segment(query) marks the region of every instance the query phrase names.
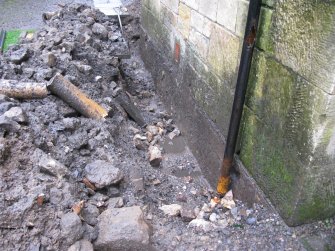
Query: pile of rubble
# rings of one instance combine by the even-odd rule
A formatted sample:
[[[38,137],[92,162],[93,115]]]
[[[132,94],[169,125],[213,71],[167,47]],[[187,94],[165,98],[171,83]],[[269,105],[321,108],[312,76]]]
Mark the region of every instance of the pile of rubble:
[[[154,87],[149,74],[144,70],[143,63],[129,47],[129,42],[136,42],[139,36],[132,28],[132,22],[139,23],[134,17],[127,18],[123,28],[130,40],[126,41],[117,21],[88,6],[73,4],[61,7],[59,11],[42,15],[47,26],[32,36],[22,35],[21,43],[10,48],[0,59],[0,229],[2,250],[111,250],[174,250],[200,250],[211,246],[213,250],[220,248],[221,242],[212,243],[229,228],[232,237],[241,228],[253,229],[261,224],[269,224],[285,228],[278,215],[269,219],[265,211],[255,204],[252,209],[233,199],[231,192],[221,199],[217,198],[202,176],[197,163],[187,147],[183,146],[182,153],[169,153],[164,145],[172,146],[183,137],[180,131],[153,92]]]

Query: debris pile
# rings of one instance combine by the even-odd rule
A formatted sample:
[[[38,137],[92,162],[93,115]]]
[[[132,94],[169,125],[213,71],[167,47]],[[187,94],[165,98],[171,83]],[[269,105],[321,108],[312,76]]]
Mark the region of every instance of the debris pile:
[[[222,237],[238,244],[239,229],[251,230],[248,236],[253,236],[253,230],[258,227],[264,236],[271,232],[272,238],[283,238],[286,229],[277,215],[272,215],[258,205],[248,207],[233,199],[232,193],[228,193],[223,199],[217,198],[201,174],[198,164],[184,142],[181,132],[154,92],[154,85],[138,54],[138,17],[129,17],[121,32],[118,20],[114,20],[86,5],[72,4],[61,7],[58,11],[42,15],[46,26],[32,36],[24,36],[20,44],[12,46],[0,59],[0,250],[109,250],[111,246],[118,250],[206,250],[211,246],[215,250],[228,249],[222,245]],[[274,247],[267,245],[269,237],[255,244],[255,249]],[[285,240],[294,249],[299,249],[299,245],[288,235]],[[242,244],[239,249],[248,249],[249,245]]]

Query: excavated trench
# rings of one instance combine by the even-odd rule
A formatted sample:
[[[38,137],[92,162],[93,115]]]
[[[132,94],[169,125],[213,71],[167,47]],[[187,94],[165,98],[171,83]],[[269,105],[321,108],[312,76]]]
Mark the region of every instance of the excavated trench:
[[[155,90],[154,83],[139,54],[140,6],[138,2],[127,7],[133,15],[124,20],[124,31],[122,35],[118,22],[87,6],[77,4],[67,5],[49,16],[44,27],[36,32],[33,38],[23,37],[21,43],[0,56],[0,79],[15,80],[19,83],[47,83],[57,72],[109,112],[109,116],[102,120],[85,117],[60,97],[50,93],[42,99],[16,99],[0,94],[0,250],[199,250],[304,250],[305,239],[313,247],[334,247],[334,231],[333,219],[296,228],[289,228],[272,209],[256,204],[248,206],[232,198],[231,192],[222,200],[218,199],[202,175],[200,167],[190,151],[173,115],[166,110]]]

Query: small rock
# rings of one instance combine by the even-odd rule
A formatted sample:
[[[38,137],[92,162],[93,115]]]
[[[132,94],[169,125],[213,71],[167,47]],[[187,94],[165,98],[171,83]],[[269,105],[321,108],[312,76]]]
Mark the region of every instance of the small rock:
[[[16,132],[20,129],[20,125],[16,122],[8,118],[7,118],[3,115],[1,116],[0,117],[0,129],[3,129],[6,131],[15,132]],[[1,130],[0,131],[1,133]]]
[[[85,221],[86,222],[90,225],[95,226],[98,222],[98,220],[97,219],[100,213],[98,208],[95,206],[91,204],[87,204],[82,210],[81,215]]]
[[[83,223],[83,227],[84,231],[83,238],[91,242],[95,241],[97,239],[98,235],[98,227],[96,226],[94,227],[86,223]]]
[[[108,209],[103,212],[99,217],[99,224],[98,222],[99,234],[97,239],[93,247],[97,250],[111,250],[112,246],[114,250],[149,250],[149,227],[143,218],[142,210],[137,206],[133,206],[135,207],[131,207],[116,209]]]
[[[219,215],[215,214],[217,213],[212,213],[209,218],[209,219],[211,222],[215,222],[219,219]]]
[[[0,164],[3,163],[4,159],[5,161],[7,156],[8,151],[7,140],[6,142],[5,138],[0,138]]]
[[[150,146],[149,149],[149,161],[151,166],[155,167],[159,167],[162,160],[162,154],[160,150],[157,146]]]
[[[81,221],[78,215],[74,213],[71,212],[63,215],[60,222],[62,236],[64,237],[67,243],[71,245],[72,244],[83,236],[83,230]]]
[[[6,112],[4,114],[5,117],[10,119],[16,122],[21,123],[25,123],[26,121],[26,117],[21,107],[12,107]]]
[[[117,198],[112,198],[108,200],[107,205],[108,203],[108,208],[120,208],[124,206],[124,202],[122,197],[115,197]]]
[[[180,213],[181,215],[182,220],[185,222],[189,222],[196,218],[196,216],[193,208],[192,208],[188,206],[183,206]]]
[[[31,158],[32,163],[36,163],[37,165],[40,169],[40,171],[48,174],[58,178],[60,179],[69,174],[68,170],[65,166],[48,155],[41,150],[37,148]]]
[[[49,52],[48,57],[47,63],[49,67],[53,67],[56,66],[57,62],[57,59],[55,55],[51,53],[50,54]]]
[[[115,198],[115,197],[119,197],[120,195],[120,190],[116,187],[111,186],[110,188],[109,186],[107,193],[108,197]]]
[[[108,32],[106,28],[101,24],[97,23],[94,23],[92,27],[92,32],[97,35],[102,39],[107,39],[108,37]]]
[[[70,247],[68,250],[69,251],[92,251],[94,250],[93,247],[92,243],[87,240],[83,239],[83,240],[78,241],[71,246]]]
[[[250,217],[252,218],[247,218],[246,223],[249,225],[255,225],[257,221],[258,220],[254,217]]]
[[[161,210],[166,214],[170,216],[176,216],[180,215],[182,208],[182,206],[177,204],[173,204],[169,205],[164,205],[158,208]]]
[[[9,58],[10,61],[16,64],[20,64],[21,63],[29,58],[29,52],[27,48],[21,48],[13,52],[12,53]]]
[[[213,229],[213,225],[212,223],[207,221],[203,219],[196,219],[192,220],[189,224],[189,227],[191,227],[199,229],[204,231],[207,232]]]
[[[16,105],[15,103],[11,102],[3,102],[1,103],[0,104],[0,115],[4,113],[13,107],[17,106]]]
[[[232,190],[230,190],[230,191],[226,193],[226,194],[223,199],[222,197],[221,204],[226,208],[231,209],[235,207],[236,207],[236,205],[234,201],[233,196]]]
[[[103,161],[99,160],[88,164],[85,168],[86,178],[91,182],[98,188],[100,189],[110,185],[119,183],[123,178],[123,174],[121,173],[120,169],[115,167],[112,163],[110,163]]]

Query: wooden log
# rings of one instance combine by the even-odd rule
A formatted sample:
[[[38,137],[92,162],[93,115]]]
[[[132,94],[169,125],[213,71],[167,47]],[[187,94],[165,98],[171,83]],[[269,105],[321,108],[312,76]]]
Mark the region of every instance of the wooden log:
[[[2,94],[12,98],[23,99],[30,99],[43,98],[47,97],[48,93],[48,91],[45,83],[27,82],[21,82],[14,80],[8,80],[0,79],[0,94]]]
[[[97,103],[91,99],[86,96],[81,90],[66,79],[60,74],[58,73],[51,79],[47,86],[51,93],[56,95],[77,111],[88,118],[103,119],[109,115],[109,112],[102,107]]]

